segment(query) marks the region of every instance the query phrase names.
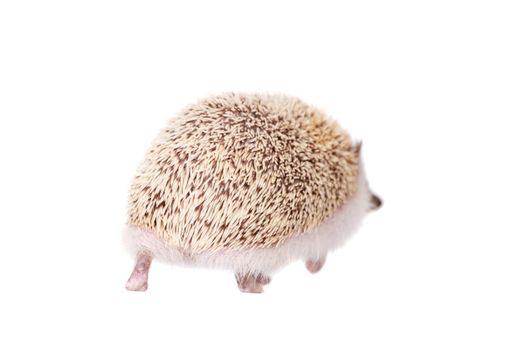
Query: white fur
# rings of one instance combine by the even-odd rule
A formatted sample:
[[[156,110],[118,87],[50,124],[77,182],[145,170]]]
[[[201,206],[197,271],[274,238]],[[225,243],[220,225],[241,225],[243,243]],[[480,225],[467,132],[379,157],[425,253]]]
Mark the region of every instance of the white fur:
[[[124,231],[125,241],[133,254],[140,250],[146,250],[152,253],[155,259],[176,264],[226,269],[241,273],[247,273],[251,272],[262,273],[269,276],[274,272],[291,262],[297,260],[317,259],[323,256],[344,244],[357,229],[370,207],[370,195],[363,166],[361,163],[357,184],[357,190],[350,199],[329,218],[313,231],[304,233],[288,240],[276,248],[262,248],[245,251],[219,251],[211,253],[205,253],[189,258],[183,255],[176,249],[156,237],[153,233],[145,231],[135,226],[127,226]]]

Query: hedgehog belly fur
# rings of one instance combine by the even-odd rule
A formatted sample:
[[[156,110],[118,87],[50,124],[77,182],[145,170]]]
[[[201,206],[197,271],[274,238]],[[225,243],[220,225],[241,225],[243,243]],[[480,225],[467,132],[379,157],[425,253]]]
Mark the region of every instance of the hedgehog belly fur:
[[[316,259],[337,248],[344,244],[351,235],[356,232],[369,207],[369,194],[364,171],[362,164],[359,164],[359,174],[357,178],[357,190],[333,215],[313,230],[288,239],[280,245],[274,248],[259,248],[243,250],[223,250],[211,252],[204,252],[189,258],[181,254],[179,250],[160,239],[153,232],[148,232],[132,225],[125,226],[124,239],[131,253],[136,255],[137,251],[145,250],[151,252],[155,259],[174,264],[231,270],[235,272],[246,273],[255,272],[270,275],[291,262],[298,260]]]

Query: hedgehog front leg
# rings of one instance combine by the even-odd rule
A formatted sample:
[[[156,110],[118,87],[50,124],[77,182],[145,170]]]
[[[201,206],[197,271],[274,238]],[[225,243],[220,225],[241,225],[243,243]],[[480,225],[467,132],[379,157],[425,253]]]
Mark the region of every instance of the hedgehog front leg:
[[[236,273],[235,276],[238,286],[238,287],[241,292],[252,293],[262,293],[264,290],[264,285],[267,285],[272,280],[267,276],[260,273],[259,274],[247,273],[242,274],[240,273]]]
[[[305,263],[305,265],[307,269],[310,273],[315,273],[319,272],[324,265],[326,260],[326,255],[316,259],[308,259]]]
[[[148,252],[142,251],[137,254],[136,263],[133,271],[126,284],[126,289],[132,291],[146,291],[148,287],[148,275],[152,260],[152,255]]]

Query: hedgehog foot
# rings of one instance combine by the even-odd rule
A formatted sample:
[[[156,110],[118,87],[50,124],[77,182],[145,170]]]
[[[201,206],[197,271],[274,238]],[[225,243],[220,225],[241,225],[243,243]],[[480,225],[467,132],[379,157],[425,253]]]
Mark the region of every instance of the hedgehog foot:
[[[323,257],[313,260],[313,259],[305,261],[305,265],[307,269],[310,273],[315,273],[319,272],[324,265],[324,264],[326,260],[326,256],[323,256]]]
[[[268,276],[261,274],[242,274],[236,273],[235,276],[238,285],[239,291],[247,293],[262,293],[264,290],[264,285],[267,285],[272,280]]]
[[[148,287],[148,275],[150,266],[152,261],[152,257],[149,253],[145,252],[138,252],[136,260],[136,264],[133,271],[126,284],[126,289],[130,291],[146,291]]]

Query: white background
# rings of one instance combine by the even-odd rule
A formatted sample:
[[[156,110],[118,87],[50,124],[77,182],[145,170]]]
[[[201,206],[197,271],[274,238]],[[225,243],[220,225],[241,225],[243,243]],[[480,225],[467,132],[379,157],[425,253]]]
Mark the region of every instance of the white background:
[[[525,12],[521,1],[308,1],[187,1],[1,1],[0,5],[0,349],[524,349],[525,345],[525,226],[524,222]],[[121,245],[121,230],[126,218],[127,190],[136,167],[159,128],[183,106],[211,93],[229,91],[290,93],[324,109],[364,143],[364,157],[372,189],[384,198],[384,208],[368,217],[358,235],[346,246],[329,257],[323,272],[311,276],[299,262],[278,273],[262,295],[239,294],[231,273],[180,268],[153,263],[147,293],[129,293],[123,288],[134,262]]]

